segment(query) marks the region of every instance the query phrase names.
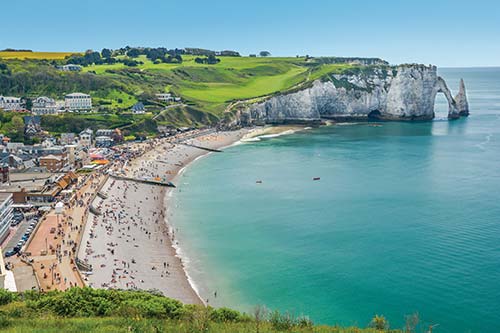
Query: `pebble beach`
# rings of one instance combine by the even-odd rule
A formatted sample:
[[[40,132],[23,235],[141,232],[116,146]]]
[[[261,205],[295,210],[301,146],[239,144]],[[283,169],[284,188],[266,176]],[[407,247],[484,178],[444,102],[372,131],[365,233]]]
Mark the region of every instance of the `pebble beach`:
[[[158,290],[166,296],[191,304],[203,304],[202,298],[195,291],[189,281],[181,258],[177,255],[174,245],[179,246],[174,230],[170,227],[165,217],[165,210],[168,206],[167,191],[174,191],[177,189],[109,177],[100,192],[102,196],[96,196],[91,205],[101,211],[100,215],[89,214],[87,219],[78,257],[93,268],[85,278],[88,285],[95,288],[139,289],[144,290]],[[248,131],[241,130],[228,132],[216,132],[195,137],[156,139],[152,144],[141,156],[122,165],[120,172],[127,177],[139,178],[164,177],[175,183],[176,177],[182,169],[195,159],[210,152],[199,147],[217,150],[233,144],[242,138]]]

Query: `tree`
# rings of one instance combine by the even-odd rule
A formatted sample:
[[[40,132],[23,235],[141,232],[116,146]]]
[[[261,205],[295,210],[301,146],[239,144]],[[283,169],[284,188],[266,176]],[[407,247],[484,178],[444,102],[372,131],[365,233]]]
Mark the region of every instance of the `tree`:
[[[206,59],[207,64],[215,64],[221,61],[219,60],[221,59],[216,58],[213,54],[209,55]]]
[[[21,98],[24,99],[26,102],[25,106],[26,108],[27,109],[31,111],[33,103],[32,102],[31,98],[23,97]]]
[[[262,51],[258,54],[262,57],[267,57],[271,55],[272,54],[268,51]]]
[[[134,58],[138,57],[141,53],[141,51],[140,50],[136,48],[133,48],[127,51],[127,56],[128,56],[132,58]]]
[[[385,330],[389,329],[389,323],[387,319],[383,316],[375,315],[372,319],[369,325],[370,327],[375,329],[378,330]]]
[[[12,140],[17,141],[22,141],[24,138],[24,122],[21,116],[16,115],[12,118],[9,128],[8,135]]]
[[[112,54],[112,51],[110,49],[104,48],[103,48],[101,52],[101,56],[104,58],[111,58]]]

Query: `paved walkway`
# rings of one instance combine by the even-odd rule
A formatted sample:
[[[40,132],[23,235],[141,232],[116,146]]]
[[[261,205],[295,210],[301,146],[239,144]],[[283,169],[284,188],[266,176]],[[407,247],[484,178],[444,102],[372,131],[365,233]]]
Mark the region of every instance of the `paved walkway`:
[[[75,255],[80,237],[80,233],[87,213],[90,200],[105,177],[99,174],[89,175],[86,181],[77,192],[71,205],[67,205],[61,215],[55,214],[55,210],[51,210],[40,223],[39,227],[25,250],[31,263],[31,267],[17,259],[14,264],[18,270],[22,271],[31,269],[32,275],[36,275],[41,290],[65,290],[73,286],[84,286],[84,282],[81,277],[75,264]],[[20,285],[31,287],[27,277],[30,274],[21,274],[20,279],[25,278],[26,282],[20,281]],[[16,275],[16,283],[18,279]]]

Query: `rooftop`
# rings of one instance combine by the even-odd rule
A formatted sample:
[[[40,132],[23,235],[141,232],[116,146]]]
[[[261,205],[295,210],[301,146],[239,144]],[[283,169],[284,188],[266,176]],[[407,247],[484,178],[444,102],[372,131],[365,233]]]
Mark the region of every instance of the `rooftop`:
[[[64,96],[66,97],[90,97],[90,95],[82,93],[81,93],[75,92],[77,93],[71,93]]]

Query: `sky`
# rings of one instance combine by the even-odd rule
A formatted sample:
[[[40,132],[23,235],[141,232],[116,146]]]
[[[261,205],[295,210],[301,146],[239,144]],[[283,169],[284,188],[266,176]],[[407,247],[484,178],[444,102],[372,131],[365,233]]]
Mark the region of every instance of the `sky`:
[[[245,0],[132,0],[16,0],[3,2],[0,6],[0,49],[10,48],[29,49],[36,51],[84,51],[88,49],[117,48],[125,46],[164,46],[169,48],[196,47],[218,50],[226,49],[239,51],[243,55],[268,50],[275,56],[293,56],[297,55],[378,57],[388,60],[391,64],[408,63],[433,64],[444,67],[500,66],[500,1],[486,0],[420,0],[416,1],[352,0]]]

